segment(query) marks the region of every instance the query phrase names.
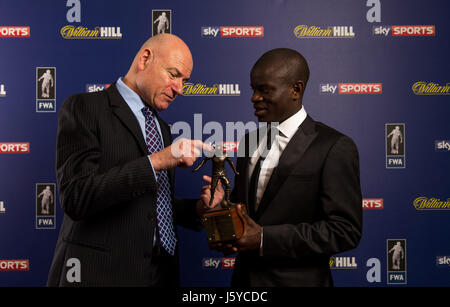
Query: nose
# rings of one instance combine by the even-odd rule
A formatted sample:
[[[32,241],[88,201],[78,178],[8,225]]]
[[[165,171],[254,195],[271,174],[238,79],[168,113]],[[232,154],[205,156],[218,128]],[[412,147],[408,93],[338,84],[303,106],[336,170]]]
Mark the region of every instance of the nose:
[[[181,79],[177,79],[174,83],[172,87],[173,90],[177,96],[182,94],[183,92],[184,84],[183,86],[183,81]]]
[[[252,97],[251,96],[251,101],[254,103],[258,102],[262,100],[262,96],[256,91],[254,91]]]

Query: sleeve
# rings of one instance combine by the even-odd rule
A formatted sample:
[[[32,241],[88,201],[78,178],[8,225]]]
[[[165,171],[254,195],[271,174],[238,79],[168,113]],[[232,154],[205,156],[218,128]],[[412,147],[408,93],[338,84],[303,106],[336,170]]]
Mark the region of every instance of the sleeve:
[[[263,247],[263,255],[269,257],[294,258],[322,255],[329,255],[339,253],[357,247],[362,234],[362,198],[360,184],[359,159],[356,146],[350,138],[343,136],[336,142],[329,152],[323,166],[318,199],[318,203],[306,204],[312,206],[322,206],[323,218],[312,223],[302,223],[295,225],[288,224],[264,226]]]
[[[56,167],[61,204],[64,212],[74,220],[83,220],[101,211],[106,210],[115,205],[126,202],[150,192],[156,195],[157,185],[147,156],[116,166],[101,172],[99,171],[102,154],[97,133],[98,112],[98,104],[88,103],[80,94],[68,98],[59,110],[56,161]]]

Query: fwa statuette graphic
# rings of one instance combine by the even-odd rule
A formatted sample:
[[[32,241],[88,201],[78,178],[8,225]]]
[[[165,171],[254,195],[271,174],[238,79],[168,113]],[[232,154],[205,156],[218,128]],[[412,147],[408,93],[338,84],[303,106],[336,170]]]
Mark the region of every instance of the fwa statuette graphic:
[[[158,34],[171,33],[172,33],[172,11],[167,9],[161,9],[159,10],[152,10],[152,36],[154,36]]]
[[[406,273],[406,239],[387,239],[387,284],[407,284]]]
[[[386,168],[405,168],[405,123],[391,123],[385,125],[386,157]]]
[[[36,67],[36,112],[56,112],[56,67]]]
[[[37,183],[36,186],[36,229],[56,229],[55,218],[56,217],[55,210],[55,183]]]

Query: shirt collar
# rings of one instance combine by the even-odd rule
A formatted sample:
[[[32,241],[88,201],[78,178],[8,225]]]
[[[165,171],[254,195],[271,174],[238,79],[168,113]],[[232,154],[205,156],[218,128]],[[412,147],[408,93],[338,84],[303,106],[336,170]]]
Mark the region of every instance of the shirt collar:
[[[122,80],[121,76],[116,82],[116,86],[119,92],[125,101],[133,112],[134,113],[141,112],[142,108],[146,106],[143,102],[139,95],[128,87]]]
[[[292,137],[306,118],[307,114],[304,107],[302,105],[302,108],[296,113],[278,125],[277,128],[279,131],[281,136],[287,137],[289,139],[293,138]]]

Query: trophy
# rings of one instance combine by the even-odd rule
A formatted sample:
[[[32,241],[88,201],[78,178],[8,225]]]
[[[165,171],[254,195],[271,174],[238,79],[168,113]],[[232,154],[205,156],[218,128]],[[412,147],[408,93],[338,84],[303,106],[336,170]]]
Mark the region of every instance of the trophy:
[[[216,186],[220,179],[225,189],[225,197],[220,204],[206,212],[202,217],[204,227],[205,227],[208,243],[231,242],[238,240],[242,237],[244,230],[244,222],[238,214],[236,205],[229,200],[230,196],[230,183],[225,172],[225,161],[228,161],[235,174],[239,174],[236,170],[232,160],[230,159],[222,149],[221,145],[215,144],[215,151],[213,156],[205,158],[193,171],[194,172],[198,171],[208,160],[212,160],[212,168],[211,197],[209,205],[212,206]],[[241,210],[246,210],[245,205],[241,205]]]

